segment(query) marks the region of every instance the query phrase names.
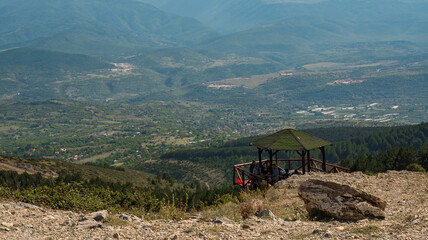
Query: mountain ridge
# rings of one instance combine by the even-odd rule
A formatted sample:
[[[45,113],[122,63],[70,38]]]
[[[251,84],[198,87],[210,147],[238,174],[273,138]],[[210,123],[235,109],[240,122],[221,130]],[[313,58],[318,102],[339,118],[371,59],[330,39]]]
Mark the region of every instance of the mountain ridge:
[[[191,44],[202,39],[216,35],[217,33],[196,20],[165,13],[150,5],[131,0],[122,1],[112,0],[107,2],[98,0],[88,1],[75,0],[71,2],[56,0],[46,0],[40,1],[36,4],[28,5],[25,0],[21,0],[21,4],[15,1],[7,1],[0,5],[2,9],[2,22],[0,26],[4,29],[0,36],[0,47],[4,48],[23,45],[48,48],[56,50],[80,53],[89,53],[97,55],[107,55],[99,49],[101,45],[108,55],[116,52],[143,46],[171,46]],[[17,18],[20,14],[24,18]]]

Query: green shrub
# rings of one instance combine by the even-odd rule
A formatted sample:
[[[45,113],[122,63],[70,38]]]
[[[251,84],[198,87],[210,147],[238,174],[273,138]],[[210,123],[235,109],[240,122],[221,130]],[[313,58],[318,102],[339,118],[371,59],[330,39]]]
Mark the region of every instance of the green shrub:
[[[411,163],[413,164],[409,164],[406,168],[407,171],[420,172],[426,172],[426,171],[421,165],[416,163]]]

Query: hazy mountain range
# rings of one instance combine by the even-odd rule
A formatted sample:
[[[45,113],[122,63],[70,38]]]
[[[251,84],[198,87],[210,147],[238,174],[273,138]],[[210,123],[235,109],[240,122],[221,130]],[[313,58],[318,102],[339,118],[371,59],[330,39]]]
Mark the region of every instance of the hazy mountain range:
[[[428,46],[428,1],[420,0],[246,0],[96,0],[41,0],[37,1],[21,0],[2,0],[0,4],[0,57],[0,82],[3,86],[0,99],[15,99],[17,95],[26,100],[55,97],[100,100],[135,97],[145,99],[184,96],[199,90],[202,83],[274,73],[283,70],[300,69],[307,64],[314,64],[322,62],[336,62],[362,66],[390,61],[409,64],[408,59],[417,64],[411,66],[425,66]],[[100,87],[95,93],[91,95],[91,90]],[[43,91],[49,93],[40,95],[36,91]],[[9,50],[26,46],[20,50]],[[24,92],[31,93],[24,98]]]
[[[115,0],[93,0],[89,1],[79,0],[66,1],[62,0],[48,0],[34,1],[22,0],[14,1],[7,0],[0,3],[0,30],[0,44],[2,48],[22,46],[30,46],[70,52],[93,53],[102,55],[118,53],[120,50],[138,47],[156,47],[194,44],[218,35],[215,31],[194,19],[166,13],[150,5],[130,0],[121,1]]]

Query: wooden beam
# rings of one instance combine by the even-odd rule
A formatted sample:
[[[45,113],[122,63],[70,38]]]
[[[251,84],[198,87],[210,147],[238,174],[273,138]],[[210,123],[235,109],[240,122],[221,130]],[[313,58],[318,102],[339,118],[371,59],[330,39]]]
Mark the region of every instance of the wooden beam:
[[[310,156],[310,152],[308,149],[307,154],[307,162],[308,160],[307,164],[308,168],[308,172],[312,171],[311,170],[311,166],[310,163],[311,165]]]

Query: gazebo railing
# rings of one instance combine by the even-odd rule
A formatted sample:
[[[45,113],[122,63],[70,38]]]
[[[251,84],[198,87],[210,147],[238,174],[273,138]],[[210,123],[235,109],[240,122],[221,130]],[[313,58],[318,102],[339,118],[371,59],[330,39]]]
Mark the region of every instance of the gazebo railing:
[[[243,167],[252,165],[251,161],[250,163],[245,163],[234,165],[233,176],[233,184],[239,185],[243,188],[249,188],[251,185],[250,178],[257,178],[262,179],[263,177],[259,175],[254,174],[244,169]],[[338,165],[327,163],[325,163],[326,167],[325,172],[330,173],[349,172],[350,169],[342,167]],[[306,159],[306,161],[309,161],[310,171],[316,171],[323,172],[322,165],[323,162],[317,159],[312,158]],[[303,167],[307,167],[307,163],[305,166],[300,166],[296,168],[292,169],[291,162],[301,162],[303,159],[276,159],[278,160],[273,160],[278,166],[278,162],[289,162],[284,169],[293,170],[302,170]],[[265,168],[268,168],[269,158],[261,161]]]

